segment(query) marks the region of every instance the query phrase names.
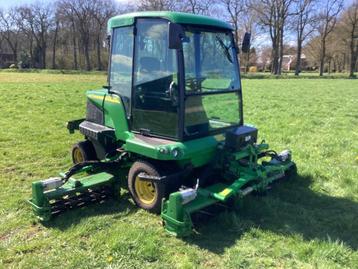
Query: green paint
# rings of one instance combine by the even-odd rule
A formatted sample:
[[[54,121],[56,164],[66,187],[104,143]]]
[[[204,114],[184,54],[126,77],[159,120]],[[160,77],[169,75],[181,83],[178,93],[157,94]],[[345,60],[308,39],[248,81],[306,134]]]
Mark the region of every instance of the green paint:
[[[213,158],[216,148],[218,142],[214,136],[210,136],[189,141],[183,142],[168,141],[167,145],[155,145],[137,138],[137,137],[132,134],[131,137],[126,140],[124,147],[127,151],[139,154],[153,159],[162,160],[172,160],[184,163],[190,162],[196,167],[201,166],[209,162]],[[173,155],[173,150],[177,150],[179,153],[178,158]]]
[[[117,95],[109,94],[107,93],[103,104],[104,118],[105,125],[108,127],[114,128],[115,129],[115,133],[117,140],[125,141],[130,135],[127,121],[124,108],[122,103],[120,99]],[[118,100],[118,103],[115,102],[115,100]]]
[[[216,153],[217,163],[216,161],[217,168],[221,170],[224,175],[226,171],[230,171],[230,177],[236,177],[237,179],[231,182],[222,183],[219,178],[215,184],[208,187],[197,189],[197,198],[183,205],[180,191],[171,194],[167,202],[165,201],[161,215],[165,224],[165,228],[169,233],[179,237],[186,236],[190,233],[193,225],[190,216],[193,213],[218,202],[225,202],[232,198],[240,198],[252,191],[265,191],[271,183],[287,174],[289,170],[293,168],[295,164],[290,160],[284,163],[265,165],[258,163],[258,155],[268,147],[267,143],[256,146],[250,145],[238,152],[229,152],[225,150],[218,150]],[[239,162],[245,158],[250,160],[249,164],[244,165]],[[251,183],[248,188],[248,183]]]
[[[109,94],[104,90],[100,90],[94,91],[92,90],[87,92],[87,98],[89,99],[97,105],[102,105],[104,112],[105,125],[115,129],[116,138],[126,151],[142,155],[149,158],[160,160],[172,160],[177,161],[180,163],[188,163],[190,162],[196,167],[202,166],[211,161],[215,153],[216,147],[218,142],[218,138],[214,136],[210,136],[183,142],[169,141],[164,145],[156,145],[146,141],[141,140],[129,131],[127,120],[122,102],[120,100],[116,95]],[[179,151],[179,156],[174,157],[172,153],[174,149]],[[118,103],[112,101],[118,99]]]
[[[102,108],[103,104],[103,100],[107,92],[103,89],[99,90],[88,90],[86,94],[88,99],[97,106],[97,107]]]
[[[114,176],[108,173],[104,172],[99,173],[84,177],[80,179],[71,178],[63,185],[57,188],[50,190],[46,191],[45,192],[41,181],[33,182],[32,185],[32,199],[28,200],[32,207],[35,214],[39,219],[43,221],[47,221],[51,219],[51,208],[50,201],[58,200],[67,196],[75,195],[77,193],[82,193],[90,189],[90,190],[97,189],[106,185],[113,187],[115,187],[115,180]]]
[[[183,24],[201,25],[217,27],[229,30],[233,30],[232,26],[225,22],[211,17],[191,14],[179,12],[159,11],[148,11],[144,12],[138,12],[120,15],[112,18],[108,21],[108,31],[110,32],[113,28],[133,25],[135,19],[140,17],[145,18],[163,18],[168,20],[174,23]]]

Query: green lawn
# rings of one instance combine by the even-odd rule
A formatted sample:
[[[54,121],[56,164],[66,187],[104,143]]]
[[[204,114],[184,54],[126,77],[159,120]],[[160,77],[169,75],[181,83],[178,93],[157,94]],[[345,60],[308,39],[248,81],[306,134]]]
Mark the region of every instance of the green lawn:
[[[185,240],[169,237],[162,228],[160,217],[138,210],[125,194],[119,201],[113,201],[65,213],[46,226],[37,222],[25,200],[31,196],[31,181],[50,177],[70,167],[70,146],[81,138],[80,134],[68,135],[65,125],[67,120],[83,117],[85,110],[85,89],[97,88],[105,84],[106,77],[102,73],[86,74],[57,74],[0,72],[0,268],[216,268],[358,268],[358,80],[336,79],[257,79],[243,80],[245,121],[259,127],[259,139],[264,139],[276,150],[291,148],[300,173],[296,178],[277,185],[265,196],[247,198],[238,212],[225,212],[197,228],[199,233]]]

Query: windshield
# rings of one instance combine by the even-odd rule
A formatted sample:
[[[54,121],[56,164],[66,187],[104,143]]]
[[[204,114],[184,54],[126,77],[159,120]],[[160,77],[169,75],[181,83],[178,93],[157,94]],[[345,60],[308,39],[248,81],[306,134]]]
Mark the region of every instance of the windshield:
[[[228,32],[215,32],[196,29],[191,29],[186,31],[186,39],[183,43],[183,47],[185,74],[185,91],[186,95],[185,104],[185,126],[184,130],[186,136],[203,135],[239,124],[240,118],[240,109],[239,104],[240,98],[238,98],[240,83],[237,59],[233,41],[232,34]]]
[[[227,32],[209,32],[194,30],[186,31],[187,42],[183,43],[184,58],[185,64],[185,74],[186,90],[187,94],[206,92],[229,90],[236,90],[240,87],[238,67],[233,43],[232,34]]]

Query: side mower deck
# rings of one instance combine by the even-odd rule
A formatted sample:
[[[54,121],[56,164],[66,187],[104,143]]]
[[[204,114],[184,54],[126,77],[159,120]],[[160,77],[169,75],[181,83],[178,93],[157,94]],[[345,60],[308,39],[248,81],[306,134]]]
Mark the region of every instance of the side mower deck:
[[[64,184],[54,188],[48,187],[47,183],[60,184],[62,178],[51,178],[47,180],[34,182],[32,184],[32,198],[28,201],[31,205],[35,214],[40,220],[45,221],[50,220],[52,216],[56,215],[68,209],[79,207],[92,203],[97,203],[103,201],[109,196],[113,196],[118,189],[114,175],[104,172],[95,174],[78,179],[72,177]]]

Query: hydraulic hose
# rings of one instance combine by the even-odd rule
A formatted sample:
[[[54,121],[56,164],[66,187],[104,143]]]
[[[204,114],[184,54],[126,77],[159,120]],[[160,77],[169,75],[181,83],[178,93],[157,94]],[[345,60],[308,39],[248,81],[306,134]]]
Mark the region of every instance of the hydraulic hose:
[[[65,174],[63,178],[63,183],[66,183],[70,177],[79,172],[85,167],[90,166],[93,168],[98,168],[105,169],[117,164],[121,161],[126,152],[124,152],[116,159],[112,161],[103,161],[95,160],[87,161],[76,164],[69,169]]]

